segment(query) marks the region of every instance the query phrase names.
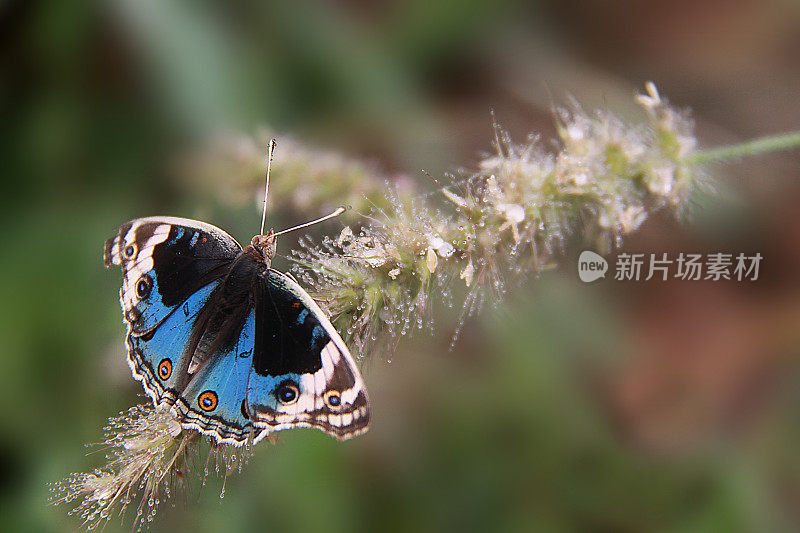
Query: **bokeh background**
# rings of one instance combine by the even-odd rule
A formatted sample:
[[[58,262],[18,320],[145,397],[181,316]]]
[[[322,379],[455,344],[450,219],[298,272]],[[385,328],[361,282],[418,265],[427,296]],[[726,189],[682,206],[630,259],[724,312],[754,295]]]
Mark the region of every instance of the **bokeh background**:
[[[572,94],[588,109],[601,107],[633,117],[632,93],[650,79],[675,105],[693,109],[700,143],[707,147],[800,128],[800,6],[791,0],[676,0],[664,2],[561,0],[208,2],[121,0],[86,2],[0,2],[0,166],[2,174],[0,212],[0,528],[6,531],[71,531],[79,524],[48,504],[45,483],[101,464],[82,444],[99,441],[105,419],[143,399],[125,364],[117,296],[119,275],[102,268],[101,245],[120,222],[153,213],[205,218],[247,241],[260,223],[255,201],[234,207],[196,189],[175,162],[198,149],[209,135],[251,133],[264,124],[310,143],[370,161],[386,172],[418,180],[475,164],[481,151],[491,151],[491,112],[519,140],[530,132],[553,135],[550,105]],[[447,349],[457,310],[444,310],[438,333],[402,341],[393,357],[376,354],[362,368],[374,403],[371,432],[344,445],[311,430],[284,433],[278,446],[261,445],[243,474],[228,477],[225,499],[219,500],[220,479],[160,510],[153,531],[539,530],[544,531],[786,531],[800,528],[800,187],[800,154],[793,152],[749,159],[712,169],[721,194],[685,225],[663,216],[653,218],[623,245],[626,252],[760,252],[765,258],[758,282],[578,282],[573,260],[514,291],[504,305],[470,321],[454,351]],[[270,221],[280,227],[321,214],[283,211]],[[105,531],[129,530],[130,522],[112,521]]]

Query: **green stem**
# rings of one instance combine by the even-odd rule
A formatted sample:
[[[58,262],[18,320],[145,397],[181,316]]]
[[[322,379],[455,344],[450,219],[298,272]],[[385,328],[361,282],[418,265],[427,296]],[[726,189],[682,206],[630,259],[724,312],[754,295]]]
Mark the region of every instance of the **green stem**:
[[[715,161],[722,161],[760,154],[792,149],[800,147],[800,132],[794,132],[785,134],[764,137],[741,143],[708,150],[702,151],[689,158],[688,162],[694,164],[702,164]]]

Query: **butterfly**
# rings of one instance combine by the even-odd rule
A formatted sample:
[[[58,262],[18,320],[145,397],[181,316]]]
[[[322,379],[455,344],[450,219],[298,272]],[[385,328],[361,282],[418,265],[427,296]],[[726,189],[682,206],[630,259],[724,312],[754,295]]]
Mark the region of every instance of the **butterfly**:
[[[126,341],[128,366],[156,405],[168,405],[183,427],[213,436],[217,442],[243,445],[250,437],[254,443],[275,431],[298,427],[313,427],[341,440],[363,433],[369,426],[370,408],[364,381],[345,343],[322,310],[292,276],[269,267],[275,254],[276,234],[272,231],[254,237],[244,249],[232,236],[212,225],[187,218],[153,217],[132,220],[119,227],[116,235],[105,242],[104,266],[120,265],[123,275],[120,302],[127,327]]]

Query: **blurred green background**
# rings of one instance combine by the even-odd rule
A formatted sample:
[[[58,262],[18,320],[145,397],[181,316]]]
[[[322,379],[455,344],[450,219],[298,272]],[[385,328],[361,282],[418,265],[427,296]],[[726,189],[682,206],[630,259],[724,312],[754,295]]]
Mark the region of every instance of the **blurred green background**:
[[[571,92],[589,109],[601,106],[632,117],[632,92],[651,78],[675,105],[692,108],[704,147],[800,128],[800,6],[789,0],[714,0],[654,2],[586,0],[488,1],[207,2],[119,0],[88,2],[0,2],[0,161],[2,165],[0,282],[0,527],[5,531],[68,531],[78,528],[61,507],[48,507],[45,482],[100,465],[100,456],[85,456],[84,443],[99,441],[105,419],[143,399],[124,362],[123,331],[117,299],[120,275],[102,268],[101,245],[119,223],[134,217],[163,214],[204,218],[246,241],[259,225],[255,203],[235,209],[192,189],[190,178],[176,176],[175,162],[218,132],[252,132],[262,124],[425,182],[421,167],[434,175],[475,164],[492,139],[490,108],[518,140],[529,132],[553,133],[549,105]],[[760,252],[765,258],[758,282],[578,282],[573,261],[517,290],[504,306],[470,322],[456,348],[448,352],[448,312],[437,334],[403,341],[393,359],[376,356],[363,367],[374,408],[371,432],[344,444],[309,430],[286,432],[277,446],[260,445],[245,472],[228,478],[225,500],[219,501],[220,481],[160,509],[152,531],[542,530],[547,531],[788,531],[800,528],[800,276],[800,157],[796,152],[752,159],[714,170],[721,196],[686,226],[658,216],[624,244],[628,252]],[[283,213],[276,226],[310,219],[321,213]],[[105,531],[129,530],[131,522],[112,521]]]

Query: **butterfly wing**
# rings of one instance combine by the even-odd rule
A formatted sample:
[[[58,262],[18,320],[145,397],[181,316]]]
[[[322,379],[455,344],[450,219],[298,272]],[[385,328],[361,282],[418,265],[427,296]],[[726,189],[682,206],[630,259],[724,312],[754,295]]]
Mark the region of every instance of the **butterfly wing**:
[[[135,333],[132,329],[133,325],[129,323],[129,330],[125,340],[128,353],[128,363],[134,377],[142,383],[145,390],[156,404],[165,403],[172,405],[185,387],[188,362],[191,357],[192,336],[195,322],[220,281],[214,281],[194,293],[154,328],[142,335]]]
[[[187,350],[196,318],[241,249],[240,245],[230,236],[218,228],[198,221],[171,217],[152,217],[133,220],[119,227],[117,235],[105,242],[104,262],[107,268],[113,264],[121,266],[123,273],[123,283],[120,292],[120,302],[128,329],[126,339],[128,362],[134,377],[142,382],[145,390],[157,404],[165,401],[172,405],[185,383],[185,376],[191,354]]]
[[[123,271],[123,284],[120,293],[120,300],[125,318],[136,334],[143,334],[154,328],[171,312],[197,290],[223,275],[226,269],[241,250],[241,246],[228,234],[214,226],[194,220],[170,217],[151,217],[133,220],[121,226],[116,236],[106,241],[104,257],[105,266],[120,265]]]
[[[270,432],[295,427],[314,427],[341,440],[366,432],[370,417],[369,403],[365,386],[358,369],[345,344],[323,312],[304,290],[291,277],[270,268],[262,278],[262,284],[256,289],[255,320],[255,337],[252,367],[247,386],[247,414],[256,427],[266,429],[256,440]]]

